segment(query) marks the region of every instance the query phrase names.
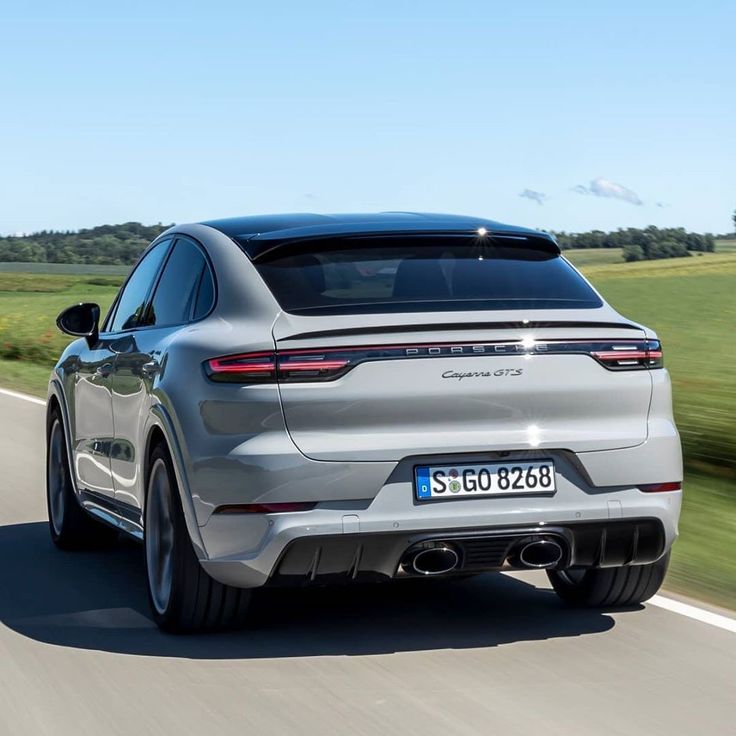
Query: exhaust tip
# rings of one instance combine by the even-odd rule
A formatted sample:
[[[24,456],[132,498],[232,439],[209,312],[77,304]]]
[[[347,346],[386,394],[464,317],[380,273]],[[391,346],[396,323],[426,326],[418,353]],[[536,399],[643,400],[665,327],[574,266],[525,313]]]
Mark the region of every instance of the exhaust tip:
[[[414,571],[421,575],[438,575],[450,572],[458,566],[459,562],[459,554],[451,547],[444,544],[422,550],[415,554],[411,562],[411,566]]]
[[[554,567],[560,562],[563,556],[563,549],[555,540],[538,540],[524,545],[519,552],[519,561],[524,567],[538,569],[542,569]]]

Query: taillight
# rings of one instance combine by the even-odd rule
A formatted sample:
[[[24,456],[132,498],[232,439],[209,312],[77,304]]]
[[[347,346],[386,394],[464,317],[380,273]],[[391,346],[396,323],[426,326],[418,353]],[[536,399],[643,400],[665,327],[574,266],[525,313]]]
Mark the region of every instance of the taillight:
[[[350,361],[346,358],[334,358],[322,353],[287,353],[282,354],[268,353],[253,353],[209,359],[204,366],[208,376],[214,381],[247,384],[299,381],[318,381],[331,380],[342,374],[348,367]]]
[[[590,353],[593,357],[606,367],[612,370],[627,370],[659,368],[663,367],[663,355],[660,343],[656,341],[647,341],[643,343],[620,344],[612,344],[601,349],[593,349]]]
[[[246,383],[267,383],[276,381],[276,370],[275,355],[271,352],[260,352],[209,359],[205,364],[207,375],[213,380],[223,382]]]
[[[676,491],[682,490],[682,482],[662,482],[664,483],[659,483],[639,485],[638,490],[649,493]]]

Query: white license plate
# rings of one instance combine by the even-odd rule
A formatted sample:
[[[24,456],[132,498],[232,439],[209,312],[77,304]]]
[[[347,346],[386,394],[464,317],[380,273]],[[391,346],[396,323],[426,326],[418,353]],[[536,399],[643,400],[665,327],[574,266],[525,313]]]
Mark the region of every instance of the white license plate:
[[[421,501],[441,498],[445,499],[500,495],[512,495],[522,493],[555,493],[555,473],[553,460],[539,460],[530,462],[489,463],[474,465],[418,466],[415,470],[416,498]]]

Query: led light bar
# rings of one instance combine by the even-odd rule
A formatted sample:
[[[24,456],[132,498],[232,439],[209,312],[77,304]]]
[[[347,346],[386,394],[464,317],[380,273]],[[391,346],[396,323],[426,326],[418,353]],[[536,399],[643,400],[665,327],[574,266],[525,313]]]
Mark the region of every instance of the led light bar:
[[[663,367],[663,355],[660,342],[652,340],[538,340],[528,337],[522,340],[499,342],[442,343],[368,346],[259,352],[213,358],[205,362],[206,374],[214,381],[246,384],[331,381],[341,377],[358,365],[367,362],[430,358],[557,355],[588,355],[610,371],[649,370]]]

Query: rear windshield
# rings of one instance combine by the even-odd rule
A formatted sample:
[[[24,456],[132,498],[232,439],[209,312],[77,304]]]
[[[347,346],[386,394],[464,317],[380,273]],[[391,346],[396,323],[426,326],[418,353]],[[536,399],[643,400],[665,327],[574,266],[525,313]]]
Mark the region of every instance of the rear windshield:
[[[593,290],[563,258],[544,247],[534,247],[530,242],[500,243],[491,238],[454,237],[415,237],[318,241],[277,249],[254,264],[284,311],[296,314],[344,314],[479,310],[596,308],[603,304]]]

